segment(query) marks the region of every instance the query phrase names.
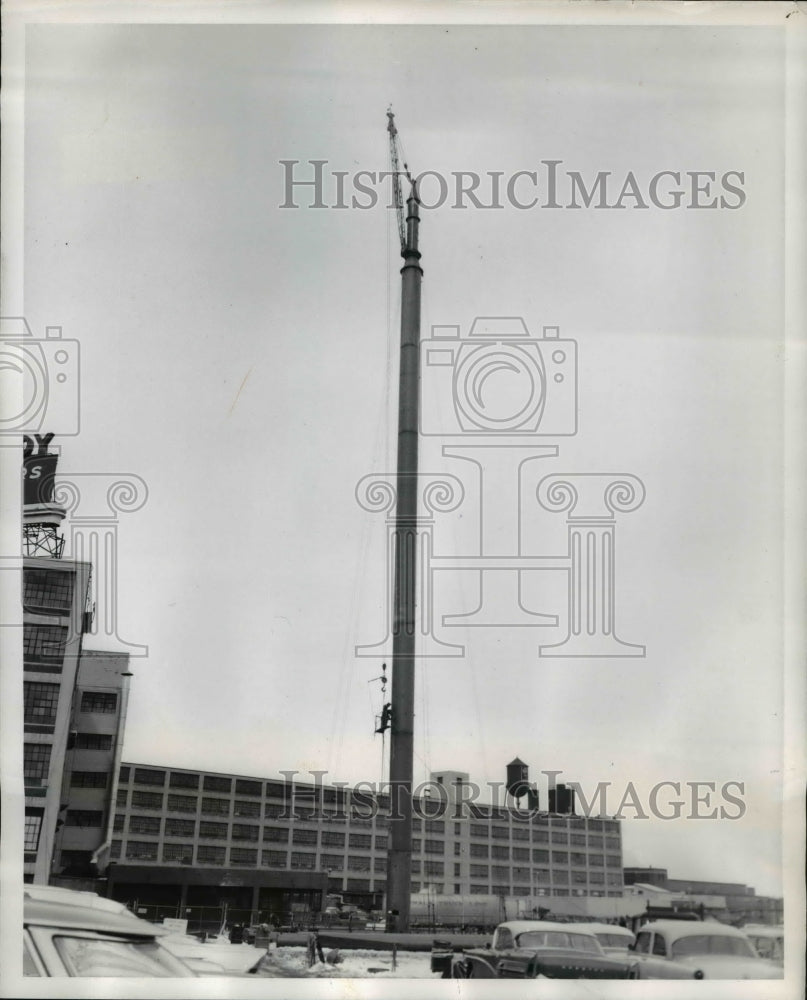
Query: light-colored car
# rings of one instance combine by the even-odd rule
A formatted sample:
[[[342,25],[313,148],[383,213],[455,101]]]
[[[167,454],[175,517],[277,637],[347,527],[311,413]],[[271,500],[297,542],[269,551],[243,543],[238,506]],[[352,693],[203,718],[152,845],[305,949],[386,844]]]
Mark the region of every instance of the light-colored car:
[[[606,954],[625,954],[634,944],[636,937],[632,931],[619,925],[599,922],[587,922],[573,924],[574,930],[580,930],[592,934],[596,937]]]
[[[267,954],[267,949],[244,943],[234,944],[222,937],[202,941],[191,935],[172,932],[161,939],[161,945],[188,965],[192,970],[200,975],[231,975],[239,976],[254,973],[262,963]]]
[[[24,976],[59,977],[191,977],[195,973],[161,944],[164,930],[138,918],[118,905],[93,894],[62,889],[53,891],[48,887],[26,887],[24,898],[23,971]]]
[[[24,891],[26,897],[45,901],[70,903],[125,916],[138,920],[140,919],[122,903],[106,897],[100,896],[92,891],[70,889],[65,887],[35,884],[26,884]]]
[[[432,955],[431,971],[442,973],[444,978],[533,978],[588,979],[613,978],[630,979],[638,977],[632,956],[607,955],[593,933],[578,929],[578,925],[536,920],[518,920],[499,924],[489,946],[481,948],[466,948],[455,954],[449,946],[436,942]]]
[[[783,965],[784,959],[784,928],[780,925],[747,924],[742,929],[754,946],[760,957],[773,961],[779,965]]]
[[[736,928],[713,921],[692,921],[660,920],[644,924],[638,932],[635,945],[631,953],[638,961],[640,979],[676,979],[685,978],[730,980],[782,978],[782,968],[769,961],[760,958],[746,935]]]

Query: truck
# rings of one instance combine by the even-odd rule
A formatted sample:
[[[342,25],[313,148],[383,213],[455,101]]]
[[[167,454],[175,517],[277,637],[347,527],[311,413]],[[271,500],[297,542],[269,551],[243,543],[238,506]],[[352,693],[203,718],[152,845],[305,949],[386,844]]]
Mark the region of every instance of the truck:
[[[549,913],[548,907],[532,897],[507,897],[489,894],[457,895],[442,895],[423,892],[412,894],[410,902],[410,925],[413,930],[438,928],[485,932],[492,931],[500,922],[510,919],[535,919]]]

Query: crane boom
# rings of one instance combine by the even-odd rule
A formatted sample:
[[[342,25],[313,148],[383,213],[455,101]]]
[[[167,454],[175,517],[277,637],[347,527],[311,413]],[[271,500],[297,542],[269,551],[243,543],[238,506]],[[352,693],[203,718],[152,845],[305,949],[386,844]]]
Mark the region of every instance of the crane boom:
[[[393,111],[387,111],[390,154],[394,206],[395,206],[401,251],[405,251],[407,238],[406,227],[406,219],[401,182],[401,161],[399,153],[400,142],[394,120],[394,115]],[[407,177],[411,181],[408,165],[404,163],[404,170]]]

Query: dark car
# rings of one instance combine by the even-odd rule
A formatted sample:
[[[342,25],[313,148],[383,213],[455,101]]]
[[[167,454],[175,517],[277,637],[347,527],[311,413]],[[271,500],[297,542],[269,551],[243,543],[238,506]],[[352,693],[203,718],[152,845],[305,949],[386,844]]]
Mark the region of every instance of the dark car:
[[[23,972],[24,976],[61,977],[187,977],[195,975],[186,965],[161,945],[160,938],[165,932],[160,928],[138,918],[120,906],[117,912],[112,908],[119,905],[88,893],[33,888],[24,895]]]
[[[455,954],[448,943],[436,943],[432,953],[432,972],[441,972],[444,978],[585,978],[630,979],[637,978],[636,963],[630,959],[606,955],[596,937],[590,932],[577,930],[574,925],[542,921],[517,920],[498,924],[490,947],[465,949]]]

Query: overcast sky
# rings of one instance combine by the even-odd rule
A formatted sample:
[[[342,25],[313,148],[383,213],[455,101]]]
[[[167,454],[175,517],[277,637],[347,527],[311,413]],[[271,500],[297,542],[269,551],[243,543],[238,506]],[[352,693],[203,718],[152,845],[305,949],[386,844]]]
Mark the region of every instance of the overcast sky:
[[[540,171],[549,159],[591,181],[610,170],[617,195],[630,170],[643,193],[659,171],[739,171],[742,194],[713,209],[681,208],[565,209],[456,209],[453,202],[422,212],[423,325],[458,324],[465,336],[475,316],[521,316],[534,336],[550,325],[578,344],[579,433],[530,466],[519,499],[525,553],[560,556],[566,548],[565,515],[543,511],[534,499],[537,480],[549,473],[631,472],[647,488],[644,505],[617,520],[616,610],[618,635],[648,648],[645,658],[538,659],[538,645],[564,638],[565,574],[527,573],[523,596],[530,609],[562,617],[558,628],[445,628],[440,638],[466,646],[464,658],[427,660],[418,668],[415,774],[453,767],[481,782],[499,780],[513,756],[592,788],[613,781],[612,813],[631,781],[643,802],[658,781],[744,781],[746,812],[740,820],[641,820],[624,811],[625,863],[667,867],[672,876],[745,882],[765,893],[781,893],[782,644],[783,34],[772,29],[177,26],[31,26],[26,39],[25,313],[35,333],[55,323],[81,347],[81,434],[60,439],[62,472],[133,473],[148,483],[149,499],[141,511],[120,515],[117,580],[120,639],[148,645],[148,657],[135,659],[124,757],[133,761],[269,776],[279,769],[326,769],[335,781],[382,780],[382,746],[372,729],[381,704],[380,661],[354,656],[354,646],[384,639],[385,516],[362,511],[353,492],[361,477],[394,469],[399,263],[392,214],[383,207],[313,210],[306,188],[286,210],[282,160],[326,160],[326,201],[336,198],[331,171],[387,170],[386,106],[392,103],[411,168],[441,172]],[[481,511],[471,464],[441,455],[442,437],[423,438],[421,470],[455,474],[466,488],[463,504],[434,520],[434,549],[441,555],[472,555]],[[445,571],[435,592],[438,615],[471,611],[479,599],[475,573]],[[124,648],[99,637],[88,646]]]

